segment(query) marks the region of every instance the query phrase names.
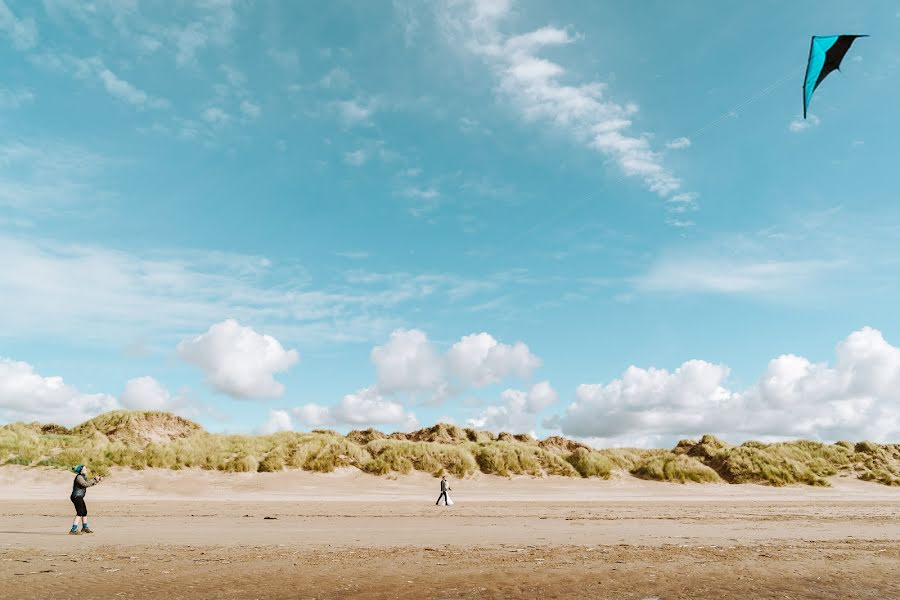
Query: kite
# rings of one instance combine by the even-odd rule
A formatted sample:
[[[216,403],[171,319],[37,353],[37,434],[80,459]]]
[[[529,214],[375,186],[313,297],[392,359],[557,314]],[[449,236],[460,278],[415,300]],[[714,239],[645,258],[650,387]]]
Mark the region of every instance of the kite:
[[[835,36],[812,36],[810,50],[803,90],[803,115],[805,120],[807,114],[807,110],[814,92],[820,84],[832,71],[840,69],[840,65],[854,40],[861,37],[869,37],[866,35],[839,35]]]

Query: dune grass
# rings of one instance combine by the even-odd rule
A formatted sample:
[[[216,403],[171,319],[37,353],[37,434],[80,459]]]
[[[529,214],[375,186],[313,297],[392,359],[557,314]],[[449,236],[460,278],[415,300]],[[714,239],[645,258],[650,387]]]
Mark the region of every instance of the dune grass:
[[[712,469],[699,460],[690,456],[667,453],[649,456],[636,465],[630,472],[635,476],[643,479],[684,483],[690,482],[703,483],[715,483],[723,481],[719,475]]]
[[[370,473],[382,475],[392,472],[408,473],[414,470],[427,472],[437,476],[448,473],[458,477],[465,477],[478,471],[478,465],[474,457],[462,446],[435,442],[418,442],[403,440],[380,439],[369,442],[366,447],[373,459],[362,465],[362,470]]]
[[[354,431],[345,436],[333,431],[285,432],[262,436],[210,434],[189,420],[166,413],[149,411],[113,411],[69,429],[55,424],[13,423],[0,427],[0,464],[67,469],[82,463],[90,465],[95,472],[106,475],[112,467],[177,469],[192,468],[230,472],[274,472],[289,468],[326,473],[349,466],[373,474],[424,472],[437,476],[447,474],[462,478],[478,473],[512,476],[516,475],[608,478],[618,471],[646,479],[679,482],[757,483],[775,486],[799,484],[820,486],[828,484],[828,476],[844,475],[891,486],[900,486],[900,445],[842,441],[832,444],[803,440],[767,444],[751,441],[735,446],[707,434],[698,441],[682,440],[672,449],[595,449],[558,435],[539,441],[525,434],[493,433],[443,424],[409,433],[385,434],[373,429]]]
[[[578,447],[565,459],[583,478],[596,477],[607,479],[610,477],[616,465],[609,457],[600,452],[586,448]]]

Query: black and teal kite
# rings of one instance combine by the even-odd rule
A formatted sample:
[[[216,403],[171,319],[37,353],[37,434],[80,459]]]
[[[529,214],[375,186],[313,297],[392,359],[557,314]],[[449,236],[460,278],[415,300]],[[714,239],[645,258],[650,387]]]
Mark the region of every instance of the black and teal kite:
[[[832,36],[812,36],[809,57],[803,89],[803,114],[805,118],[813,94],[823,80],[834,70],[839,70],[842,61],[855,39],[869,36],[863,35],[836,35]]]

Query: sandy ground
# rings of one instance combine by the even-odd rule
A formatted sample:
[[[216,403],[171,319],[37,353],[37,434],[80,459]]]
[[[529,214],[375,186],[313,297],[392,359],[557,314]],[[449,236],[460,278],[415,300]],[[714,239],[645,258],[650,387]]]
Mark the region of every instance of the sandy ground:
[[[454,507],[434,507],[438,481],[422,473],[391,479],[368,476],[352,470],[326,475],[297,472],[231,475],[205,472],[120,471],[89,491],[87,500],[95,535],[70,536],[66,533],[73,511],[68,498],[72,477],[65,472],[3,467],[0,475],[0,598],[578,598],[643,599],[721,598],[900,599],[900,490],[846,479],[835,479],[831,488],[664,484],[621,477],[610,481],[481,477],[452,482]]]

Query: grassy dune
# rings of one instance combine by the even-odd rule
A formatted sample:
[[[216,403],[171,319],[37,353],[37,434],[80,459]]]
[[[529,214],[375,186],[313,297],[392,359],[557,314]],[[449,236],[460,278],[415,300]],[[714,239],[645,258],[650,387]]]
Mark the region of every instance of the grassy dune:
[[[437,476],[448,473],[460,478],[478,472],[507,476],[518,474],[608,478],[616,471],[625,471],[644,479],[680,482],[758,483],[779,486],[793,484],[828,486],[827,476],[842,474],[891,486],[900,486],[900,444],[877,444],[870,442],[825,444],[807,440],[767,444],[752,441],[733,446],[707,434],[698,441],[682,440],[673,450],[613,449],[598,450],[556,435],[539,441],[527,435],[499,434],[442,424],[410,433],[385,434],[373,429],[352,431],[345,436],[329,430],[285,432],[264,436],[210,434],[197,424],[169,413],[146,411],[112,411],[69,429],[54,424],[14,423],[0,427],[0,464],[65,468],[84,462],[103,475],[112,467],[181,469],[190,468],[236,472],[272,472],[290,468],[327,473],[341,467],[352,467],[377,475],[422,471]]]

